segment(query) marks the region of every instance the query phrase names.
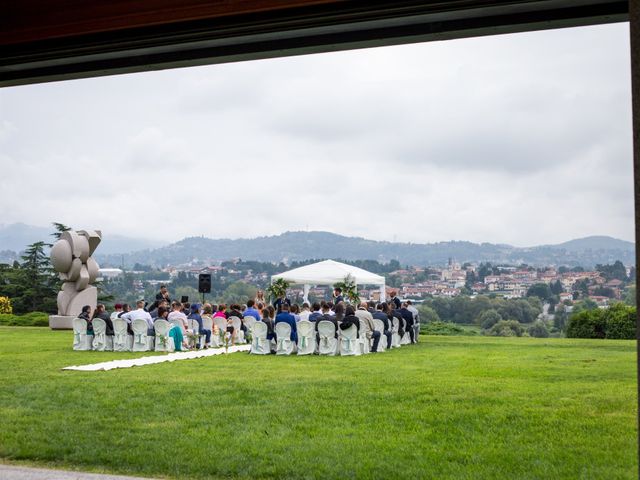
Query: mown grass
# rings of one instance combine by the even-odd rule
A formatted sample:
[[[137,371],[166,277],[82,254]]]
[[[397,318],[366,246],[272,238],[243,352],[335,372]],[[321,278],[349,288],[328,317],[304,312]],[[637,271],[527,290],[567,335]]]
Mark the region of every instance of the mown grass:
[[[173,478],[324,478],[542,479],[555,478],[637,478],[636,381],[635,342],[627,341],[468,337],[424,337],[421,344],[378,355],[359,357],[262,357],[238,354],[104,372],[60,371],[63,366],[134,357],[140,354],[71,351],[72,334],[45,329],[0,327],[0,457],[3,461],[103,472]]]

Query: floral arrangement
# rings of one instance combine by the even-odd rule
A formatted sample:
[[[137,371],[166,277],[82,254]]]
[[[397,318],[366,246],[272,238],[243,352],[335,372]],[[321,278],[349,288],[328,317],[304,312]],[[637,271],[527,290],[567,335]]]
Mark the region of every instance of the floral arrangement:
[[[0,314],[13,314],[11,302],[9,298],[4,296],[0,296]]]
[[[334,288],[340,288],[345,298],[352,304],[356,305],[360,302],[360,298],[357,290],[357,286],[355,280],[351,274],[345,276],[344,280],[333,285]]]
[[[187,335],[189,345],[195,348],[195,347],[197,344],[199,336],[199,334],[192,333],[188,332]]]
[[[270,284],[266,290],[269,295],[271,302],[278,298],[286,296],[286,292],[291,283],[283,279],[278,279]]]

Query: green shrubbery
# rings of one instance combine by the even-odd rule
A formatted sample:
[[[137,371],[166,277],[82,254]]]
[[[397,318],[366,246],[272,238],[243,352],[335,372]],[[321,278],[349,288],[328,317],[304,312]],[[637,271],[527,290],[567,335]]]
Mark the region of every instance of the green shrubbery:
[[[6,314],[0,314],[0,325],[7,326],[48,326],[49,324],[48,314],[43,312],[32,312],[24,315]]]
[[[540,320],[536,320],[533,325],[529,327],[527,331],[529,336],[539,338],[549,338],[549,331],[546,324]]]
[[[619,339],[636,339],[636,307],[632,307],[619,303],[615,303],[607,309],[598,309],[582,311],[571,316],[568,323],[566,334],[568,338],[596,338]]]
[[[514,320],[500,320],[488,330],[483,331],[486,335],[495,336],[511,337],[514,336],[520,337],[524,333],[524,329],[518,321]]]
[[[421,326],[421,334],[451,336],[472,336],[477,334],[476,331],[451,323],[447,322],[435,321]]]

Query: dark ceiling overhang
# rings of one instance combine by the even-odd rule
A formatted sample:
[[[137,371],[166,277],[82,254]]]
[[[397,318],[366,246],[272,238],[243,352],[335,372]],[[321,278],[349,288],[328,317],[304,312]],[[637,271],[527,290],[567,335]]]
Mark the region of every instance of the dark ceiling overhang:
[[[222,1],[188,0],[119,0],[105,1],[67,0],[20,0],[4,6],[0,22],[0,86],[6,86],[199,65],[465,37],[617,22],[628,20],[628,2],[615,0],[584,0],[502,1],[494,0],[404,1],[250,0]]]

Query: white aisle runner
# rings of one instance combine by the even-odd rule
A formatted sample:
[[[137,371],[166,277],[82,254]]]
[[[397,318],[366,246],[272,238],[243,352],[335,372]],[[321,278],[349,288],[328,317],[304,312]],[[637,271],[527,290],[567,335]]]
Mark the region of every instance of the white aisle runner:
[[[135,359],[121,360],[116,360],[88,365],[72,366],[62,368],[62,370],[93,371],[102,371],[120,368],[127,368],[135,366],[140,366],[180,360],[193,359],[223,354],[226,352],[224,348],[211,349],[170,353],[165,355],[148,356]],[[232,346],[228,348],[227,353],[246,352],[250,350],[251,344],[244,345]]]

